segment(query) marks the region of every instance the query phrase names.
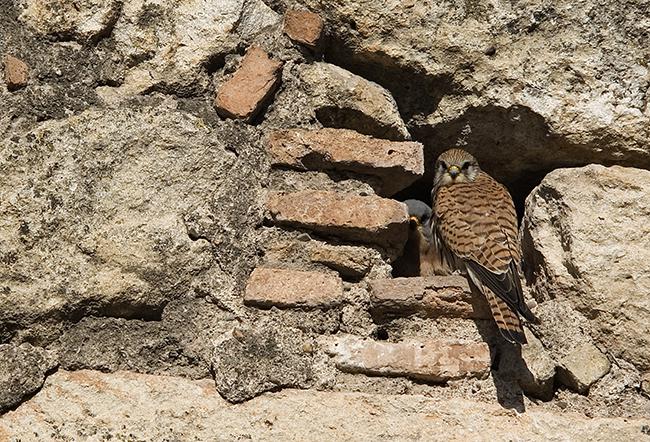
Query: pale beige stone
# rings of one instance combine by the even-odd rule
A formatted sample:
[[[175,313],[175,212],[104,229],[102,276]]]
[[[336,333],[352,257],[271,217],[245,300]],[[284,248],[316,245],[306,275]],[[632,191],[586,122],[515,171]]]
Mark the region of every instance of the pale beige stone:
[[[611,365],[608,359],[597,347],[592,344],[584,344],[577,347],[559,362],[558,373],[558,379],[566,386],[580,393],[587,393],[591,385],[609,372]]]
[[[420,440],[469,441],[482,439],[540,441],[557,440],[630,441],[643,440],[647,418],[591,418],[575,412],[549,411],[532,404],[521,414],[505,409],[495,401],[487,403],[472,399],[452,399],[434,398],[417,395],[394,395],[341,392],[290,390],[266,394],[241,404],[230,404],[215,391],[213,381],[120,372],[109,374],[93,371],[59,371],[47,379],[42,390],[17,409],[0,416],[0,440],[42,441],[55,433],[59,439],[78,440],[81,435],[93,434],[102,439],[155,441],[166,440],[211,440],[215,438],[215,428],[226,439],[243,439],[263,441],[294,440],[375,440],[378,434],[389,434],[392,440],[416,441]]]
[[[640,169],[591,165],[582,168],[560,169],[549,173],[527,199],[522,229],[522,246],[533,293],[540,300],[552,298],[567,303],[587,318],[594,318],[590,321],[591,335],[600,348],[606,348],[613,356],[625,359],[643,371],[650,369],[650,222],[650,171]]]
[[[483,377],[488,374],[490,366],[490,352],[486,343],[469,343],[447,340],[409,340],[396,343],[370,340],[349,335],[335,338],[329,348],[329,352],[334,356],[337,367],[344,371],[386,376],[403,376],[437,382],[468,377]]]

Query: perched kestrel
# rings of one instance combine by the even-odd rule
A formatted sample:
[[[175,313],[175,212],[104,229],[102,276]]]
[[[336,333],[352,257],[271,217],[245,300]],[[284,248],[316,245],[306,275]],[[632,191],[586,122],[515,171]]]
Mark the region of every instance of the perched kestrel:
[[[433,206],[432,228],[434,247],[445,265],[452,270],[458,270],[467,275],[470,280],[487,299],[500,332],[510,343],[526,343],[519,315],[532,322],[538,321],[525,303],[520,278],[520,250],[516,213],[512,199],[506,188],[480,169],[477,161],[472,155],[461,149],[451,149],[440,155],[436,163],[435,175],[432,192]]]
[[[407,207],[410,221],[408,242],[405,247],[404,255],[415,264],[416,270],[413,274],[423,276],[430,276],[434,274],[434,256],[433,241],[431,223],[432,210],[427,204],[419,200],[410,199],[403,202]]]

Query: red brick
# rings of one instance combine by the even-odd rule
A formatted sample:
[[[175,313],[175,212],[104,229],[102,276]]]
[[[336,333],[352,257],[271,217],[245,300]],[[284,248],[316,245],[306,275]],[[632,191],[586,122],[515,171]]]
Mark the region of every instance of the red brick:
[[[9,90],[14,90],[26,86],[29,79],[29,68],[26,63],[19,59],[10,55],[4,55],[4,75],[5,81]]]
[[[363,196],[325,191],[308,190],[291,193],[276,192],[269,195],[267,207],[273,220],[277,225],[300,228],[349,240],[377,244],[389,249],[393,248],[402,249],[408,234],[408,215],[404,204],[394,200],[374,196]]]
[[[407,316],[413,314],[419,314],[426,317],[448,317],[482,319],[491,319],[492,316],[486,301],[481,295],[472,293],[465,278],[461,276],[434,276],[432,277],[417,277],[374,280],[370,283],[371,295],[371,309],[374,316],[387,317]]]
[[[229,80],[222,85],[217,94],[215,101],[217,112],[222,116],[250,121],[259,111],[264,104],[274,93],[278,85],[283,64],[279,61],[273,60],[259,47],[253,46],[247,52],[243,59],[239,68]]]
[[[256,268],[250,276],[245,291],[244,302],[249,305],[267,308],[274,306],[282,308],[290,308],[303,307],[314,308],[318,307],[326,308],[334,306],[341,302],[343,294],[341,279],[332,274],[316,272],[269,268]]]
[[[485,377],[489,372],[491,359],[488,345],[484,343],[466,343],[448,340],[412,340],[395,343],[375,341],[348,335],[336,338],[328,350],[334,356],[336,365],[341,371],[387,376],[402,376],[436,382],[440,382],[468,377]]]
[[[324,26],[324,20],[317,14],[302,10],[290,9],[285,13],[284,22],[284,32],[288,35],[290,39],[309,47],[315,49],[320,41]]]
[[[325,129],[315,130],[292,129],[273,131],[268,138],[267,147],[273,159],[273,164],[308,170],[336,169],[350,171],[379,177],[382,183],[381,193],[389,196],[407,187],[424,174],[424,164],[423,145],[417,142],[399,142],[373,138],[348,129]]]

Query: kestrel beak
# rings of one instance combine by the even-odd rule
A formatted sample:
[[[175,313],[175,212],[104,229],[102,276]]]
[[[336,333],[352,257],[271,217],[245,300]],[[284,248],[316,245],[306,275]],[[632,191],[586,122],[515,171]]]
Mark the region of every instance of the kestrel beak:
[[[461,172],[460,168],[454,164],[447,169],[447,171],[450,175],[452,178],[456,178]]]
[[[410,215],[409,220],[413,222],[418,226],[421,224],[419,218],[415,216],[411,216]]]

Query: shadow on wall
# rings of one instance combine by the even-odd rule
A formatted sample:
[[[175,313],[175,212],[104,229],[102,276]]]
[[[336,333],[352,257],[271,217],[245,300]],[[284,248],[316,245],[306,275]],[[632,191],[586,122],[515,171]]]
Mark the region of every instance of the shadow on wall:
[[[507,187],[512,195],[520,219],[523,215],[525,199],[534,187],[538,185],[546,174],[556,168],[580,166],[588,163],[584,161],[578,161],[571,158],[584,157],[584,153],[578,156],[571,154],[577,150],[584,150],[584,148],[570,144],[564,138],[553,135],[543,117],[527,108],[521,107],[504,108],[497,106],[486,106],[467,110],[460,118],[433,126],[420,126],[410,129],[414,139],[424,144],[425,166],[425,173],[423,177],[408,188],[396,195],[396,199],[416,198],[430,202],[430,191],[434,173],[433,166],[439,154],[452,147],[462,147],[477,157],[481,168]]]

